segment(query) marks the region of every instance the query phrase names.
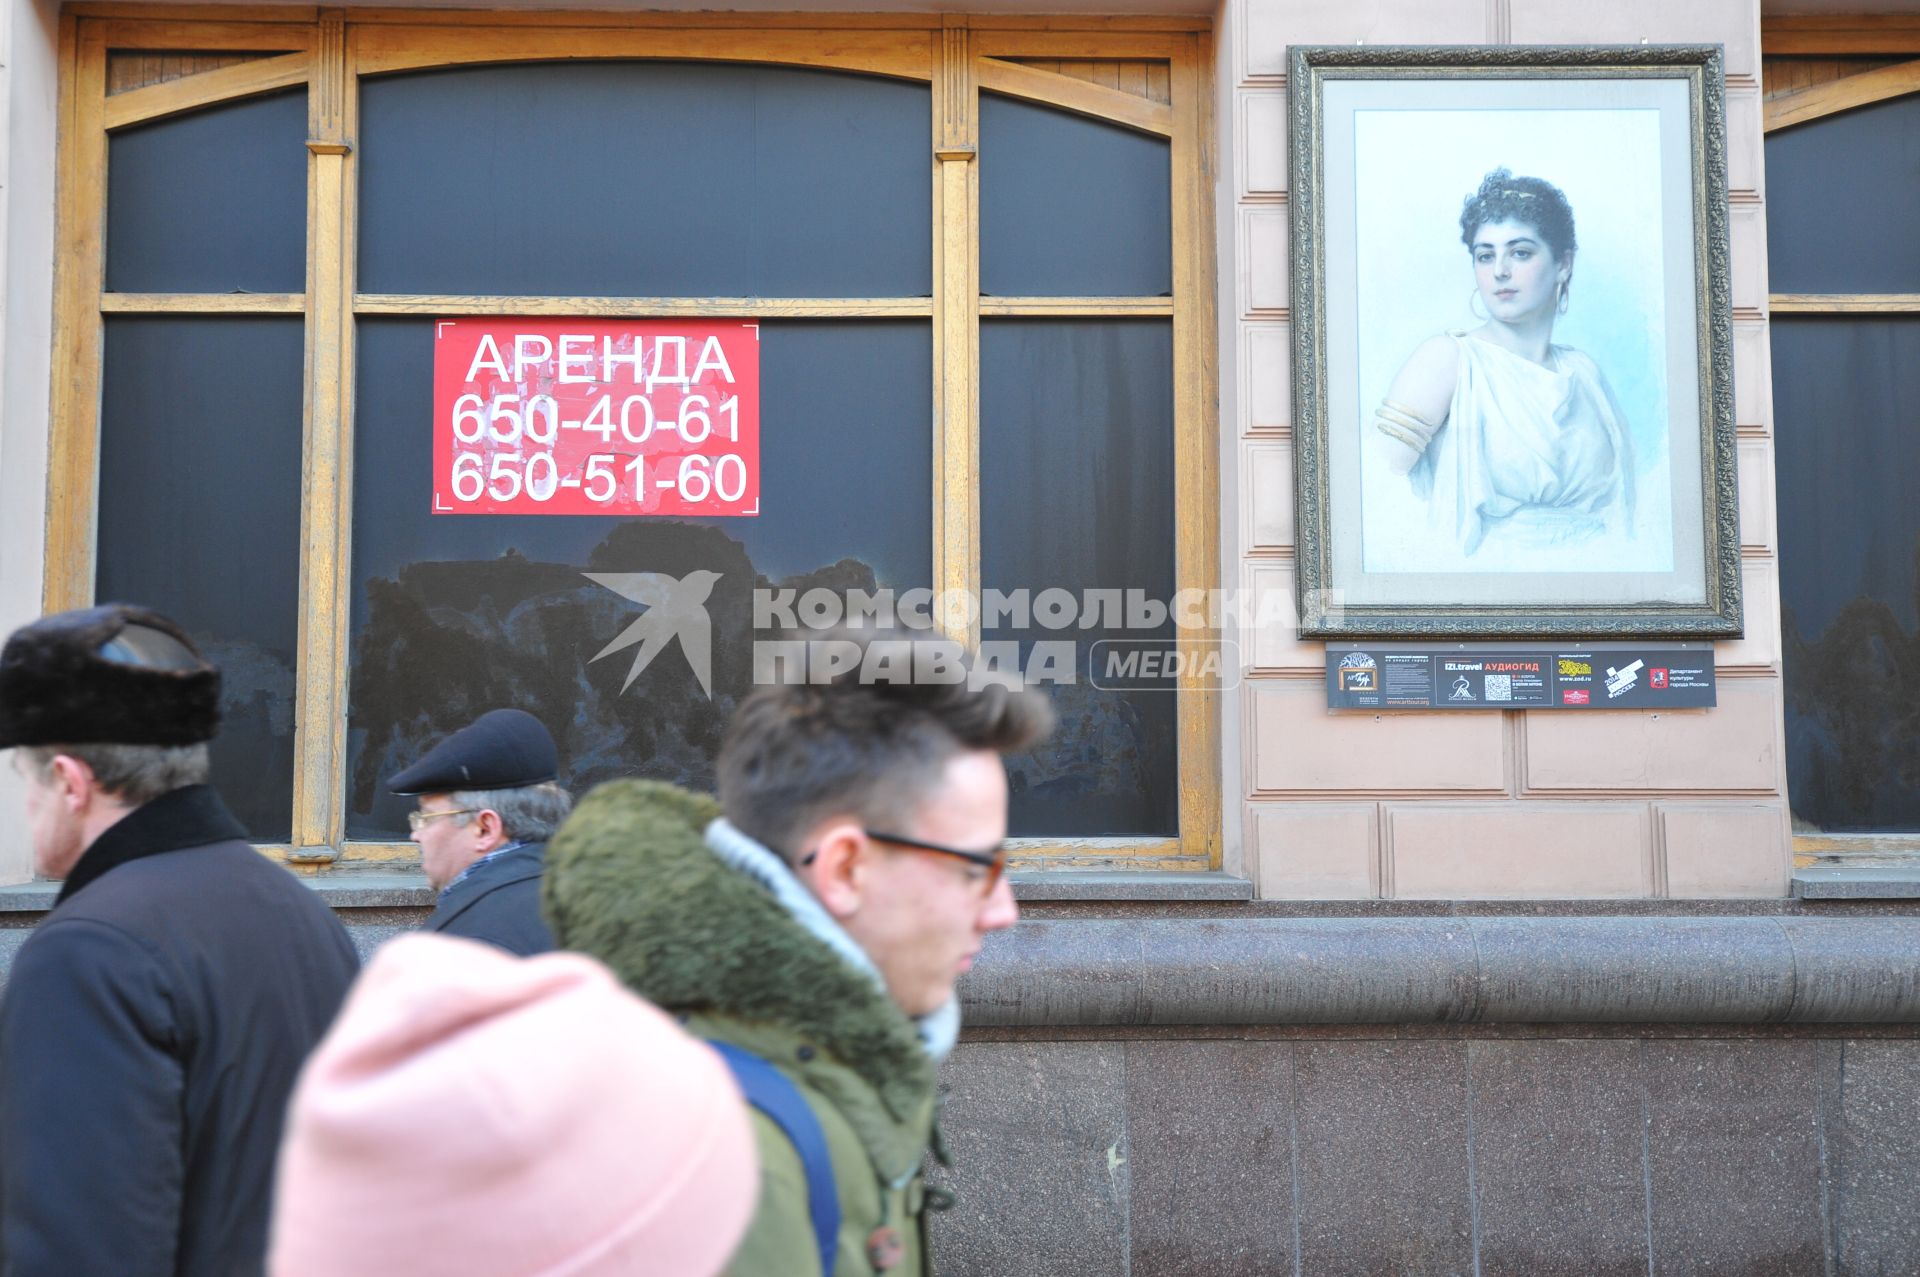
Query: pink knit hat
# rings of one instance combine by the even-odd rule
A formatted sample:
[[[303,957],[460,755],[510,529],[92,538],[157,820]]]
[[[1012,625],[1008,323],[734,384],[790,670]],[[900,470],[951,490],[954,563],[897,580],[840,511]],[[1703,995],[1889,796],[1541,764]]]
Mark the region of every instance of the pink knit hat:
[[[658,1010],[627,992],[601,963],[574,953],[519,959],[477,942],[415,934],[387,943],[366,967],[334,1026],[308,1062],[293,1095],[279,1165],[269,1271],[277,1277],[361,1277],[382,1272],[424,1277],[710,1277],[726,1262],[745,1230],[760,1188],[754,1139],[744,1103],[723,1061]]]

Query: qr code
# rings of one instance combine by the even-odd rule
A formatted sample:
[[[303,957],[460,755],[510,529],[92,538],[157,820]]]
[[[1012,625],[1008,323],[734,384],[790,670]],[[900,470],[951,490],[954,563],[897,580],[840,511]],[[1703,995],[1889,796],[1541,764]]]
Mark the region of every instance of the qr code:
[[[1507,674],[1486,674],[1484,682],[1484,695],[1486,701],[1510,701],[1512,696],[1511,685],[1512,676]]]

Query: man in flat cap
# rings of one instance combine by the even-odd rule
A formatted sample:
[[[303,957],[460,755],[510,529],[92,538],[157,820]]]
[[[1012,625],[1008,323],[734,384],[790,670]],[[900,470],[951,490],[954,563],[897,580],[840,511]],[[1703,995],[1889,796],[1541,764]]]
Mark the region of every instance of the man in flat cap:
[[[545,952],[555,947],[539,905],[546,841],[570,812],[571,796],[557,782],[558,758],[553,739],[538,719],[519,709],[496,709],[446,738],[415,764],[388,780],[391,793],[418,797],[418,808],[409,814],[413,840],[420,846],[424,873],[441,895],[424,929],[484,941],[523,957]]]
[[[345,929],[313,892],[247,844],[245,832],[209,786],[207,742],[218,731],[220,676],[176,624],[150,611],[114,605],[52,615],[14,632],[0,652],[0,742],[22,779],[35,869],[63,883],[53,909],[17,953],[0,1010],[0,1246],[6,1273],[21,1277],[107,1273],[120,1277],[256,1274],[262,1270],[282,1112],[302,1062],[331,1022],[358,967]]]

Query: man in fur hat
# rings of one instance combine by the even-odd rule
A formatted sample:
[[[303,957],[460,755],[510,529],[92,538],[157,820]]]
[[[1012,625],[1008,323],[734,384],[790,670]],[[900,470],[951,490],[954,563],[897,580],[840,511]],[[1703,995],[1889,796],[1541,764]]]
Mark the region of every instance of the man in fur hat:
[[[35,870],[62,883],[54,908],[17,953],[0,1010],[0,1253],[13,1276],[258,1274],[263,1265],[275,1156],[286,1101],[305,1056],[326,1030],[358,968],[347,932],[314,893],[257,853],[207,781],[207,742],[218,730],[220,676],[173,621],[141,609],[116,605],[55,614],[16,631],[0,651],[0,739],[22,781]]]
[[[1037,692],[969,681],[936,683],[861,681],[879,641],[905,647],[907,639],[824,638],[851,650],[849,672],[831,682],[759,687],[742,702],[718,756],[719,802],[652,781],[613,781],[587,796],[550,846],[545,905],[559,945],[602,958],[640,994],[681,1015],[732,1060],[755,1111],[764,1180],[757,1214],[728,1270],[732,1277],[917,1277],[925,1272],[920,1166],[933,1132],[936,1070],[960,1028],[954,987],[990,932],[1013,925],[1018,911],[1004,874],[1009,788],[1002,756],[1034,745],[1050,727],[1050,707]],[[795,1094],[804,1102],[796,1118],[780,1101]]]

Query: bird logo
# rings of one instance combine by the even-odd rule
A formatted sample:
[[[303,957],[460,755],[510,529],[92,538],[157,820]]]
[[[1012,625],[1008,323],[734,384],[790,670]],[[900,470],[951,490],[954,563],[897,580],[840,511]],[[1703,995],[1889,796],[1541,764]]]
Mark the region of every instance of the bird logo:
[[[663,573],[583,573],[588,579],[647,609],[588,662],[594,662],[635,644],[640,645],[620,692],[624,693],[651,662],[677,637],[688,664],[706,695],[711,701],[711,621],[704,605],[722,574],[698,569],[679,579]]]

